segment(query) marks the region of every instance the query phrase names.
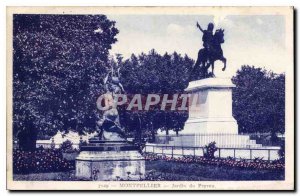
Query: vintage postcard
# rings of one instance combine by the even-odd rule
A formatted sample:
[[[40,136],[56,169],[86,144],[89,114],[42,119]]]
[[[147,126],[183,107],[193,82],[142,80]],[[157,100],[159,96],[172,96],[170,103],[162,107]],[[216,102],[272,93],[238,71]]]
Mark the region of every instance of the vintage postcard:
[[[294,78],[293,7],[7,7],[7,189],[14,190],[294,190]]]

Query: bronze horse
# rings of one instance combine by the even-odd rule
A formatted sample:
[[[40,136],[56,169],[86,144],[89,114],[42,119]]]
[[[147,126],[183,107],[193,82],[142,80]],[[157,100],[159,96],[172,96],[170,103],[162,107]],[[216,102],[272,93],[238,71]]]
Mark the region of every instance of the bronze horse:
[[[193,69],[197,68],[199,65],[200,69],[201,78],[215,77],[214,74],[214,62],[218,60],[222,61],[224,65],[224,66],[221,71],[225,71],[226,67],[226,59],[223,55],[223,50],[222,52],[221,44],[224,43],[224,30],[222,29],[218,29],[214,34],[212,43],[209,46],[209,48],[204,48],[200,49],[198,53],[198,57]],[[208,73],[209,66],[210,67],[212,67],[212,72]]]

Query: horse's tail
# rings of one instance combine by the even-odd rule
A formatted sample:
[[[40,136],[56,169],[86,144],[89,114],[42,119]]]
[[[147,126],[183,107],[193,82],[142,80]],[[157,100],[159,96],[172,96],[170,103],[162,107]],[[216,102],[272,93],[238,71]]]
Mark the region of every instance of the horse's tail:
[[[203,54],[203,49],[200,49],[198,53],[197,61],[196,62],[193,67],[194,68],[198,66],[202,67],[201,66],[201,63],[202,65],[204,55]]]
[[[202,74],[204,66],[205,67],[204,63],[205,65],[205,56],[204,51],[205,53],[204,49],[200,49],[198,53],[197,61],[196,62],[193,66],[191,70],[190,77],[190,81],[196,80],[199,79],[199,72],[201,76]]]

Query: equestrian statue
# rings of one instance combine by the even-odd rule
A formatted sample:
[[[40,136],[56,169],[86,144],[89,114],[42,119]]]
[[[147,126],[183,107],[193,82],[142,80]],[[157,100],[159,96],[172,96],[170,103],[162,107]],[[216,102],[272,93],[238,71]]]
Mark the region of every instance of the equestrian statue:
[[[214,65],[215,61],[219,60],[223,62],[224,66],[222,69],[224,72],[226,68],[226,59],[223,55],[223,52],[221,46],[224,42],[224,30],[222,29],[217,29],[215,33],[213,33],[214,26],[213,23],[209,23],[207,29],[202,29],[198,22],[197,23],[197,27],[203,34],[202,40],[203,42],[203,48],[199,50],[198,55],[197,61],[193,67],[193,74],[198,73],[201,75],[195,80],[200,79],[212,77],[215,77],[214,72]],[[211,66],[211,72],[207,71]]]

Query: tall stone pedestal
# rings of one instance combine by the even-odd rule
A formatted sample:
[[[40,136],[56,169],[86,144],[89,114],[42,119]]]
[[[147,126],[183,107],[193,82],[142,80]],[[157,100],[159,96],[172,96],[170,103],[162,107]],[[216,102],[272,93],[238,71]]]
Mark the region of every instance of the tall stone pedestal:
[[[181,134],[238,134],[238,126],[236,121],[232,115],[232,90],[235,86],[229,78],[209,78],[190,82],[188,87],[185,91],[192,95],[189,104],[189,117]]]
[[[79,155],[76,159],[76,177],[80,179],[93,180],[103,181],[118,180],[139,180],[144,177],[145,173],[145,160],[139,152],[137,147],[123,141],[111,141],[109,142],[97,140],[90,140],[90,143],[86,146],[81,146],[81,151]]]
[[[175,146],[205,146],[211,142],[215,141],[218,147],[237,147],[241,148],[260,147],[255,141],[251,140],[249,136],[245,135],[238,135],[238,126],[237,122],[232,115],[232,90],[235,86],[229,78],[209,78],[190,82],[186,92],[190,94],[189,107],[189,117],[185,124],[184,129],[180,133],[180,137],[172,137],[168,143]]]
[[[242,135],[238,134],[238,126],[237,122],[232,115],[232,90],[235,86],[229,78],[209,78],[191,82],[190,82],[186,92],[190,94],[189,105],[189,117],[185,124],[184,129],[177,135],[174,133],[167,136],[156,136],[156,140],[155,144],[171,146],[190,147],[190,146],[199,147],[203,147],[212,142],[216,142],[216,146],[220,148],[251,149],[278,149],[278,147],[265,147],[261,144],[257,144],[256,141],[251,139],[249,135]]]

